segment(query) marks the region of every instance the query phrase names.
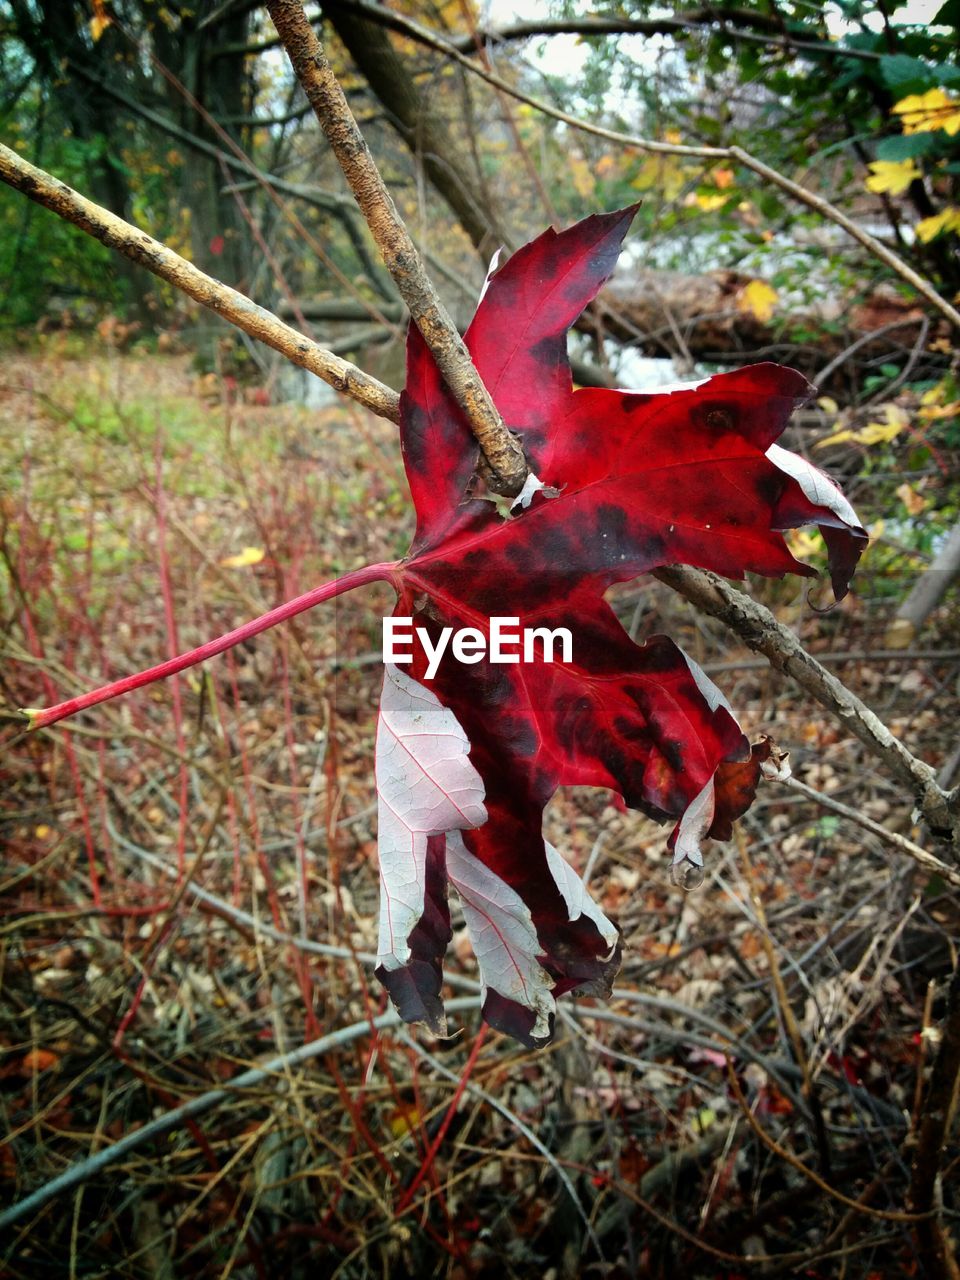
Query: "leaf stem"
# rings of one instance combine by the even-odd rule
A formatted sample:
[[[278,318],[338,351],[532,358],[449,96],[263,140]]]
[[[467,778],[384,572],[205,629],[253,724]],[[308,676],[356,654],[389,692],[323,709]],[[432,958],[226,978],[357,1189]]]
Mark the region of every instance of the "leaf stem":
[[[213,640],[161,663],[45,709],[24,708],[23,712],[30,721],[30,729],[47,727],[76,713],[130,691],[176,674],[185,669],[198,664],[333,597],[375,581],[391,581],[396,587],[399,562],[386,562],[362,567],[300,595]]]

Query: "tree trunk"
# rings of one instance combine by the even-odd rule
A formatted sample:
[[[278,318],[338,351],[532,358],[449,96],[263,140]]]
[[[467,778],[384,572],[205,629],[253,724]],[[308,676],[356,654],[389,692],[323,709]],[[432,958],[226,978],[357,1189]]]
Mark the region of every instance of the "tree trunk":
[[[907,646],[942,599],[949,587],[960,575],[960,525],[956,525],[929,567],[925,569],[905,599],[898,608],[888,633],[888,640],[892,641],[892,647]]]
[[[223,6],[212,0],[204,0],[189,10],[183,9],[179,28],[171,33],[158,21],[153,32],[159,58],[184,86],[189,97],[164,77],[162,84],[172,118],[193,136],[222,151],[227,145],[206,116],[225,122],[219,127],[245,150],[243,128],[229,122],[251,115],[251,92],[243,54],[238,51],[247,40],[250,13],[245,6],[228,10],[216,21],[203,26],[203,20]],[[190,212],[191,253],[195,265],[236,287],[248,286],[250,265],[249,234],[234,196],[222,192],[228,182],[216,158],[188,146],[182,153],[181,183],[183,204]]]

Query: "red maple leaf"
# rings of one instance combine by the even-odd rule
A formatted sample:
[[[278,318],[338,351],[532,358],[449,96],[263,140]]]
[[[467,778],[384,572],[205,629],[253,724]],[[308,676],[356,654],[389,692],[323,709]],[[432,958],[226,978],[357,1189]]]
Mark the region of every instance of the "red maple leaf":
[[[564,233],[549,231],[519,251],[490,278],[465,342],[507,426],[519,433],[535,479],[521,508],[508,517],[477,492],[478,447],[417,329],[411,325],[400,431],[404,460],[417,514],[416,534],[407,559],[346,575],[185,656],[30,717],[41,725],[201,660],[342,591],[382,577],[399,593],[396,613],[418,628],[408,672],[387,666],[377,739],[382,898],[378,973],[404,1017],[444,1030],[441,961],[452,932],[446,886],[457,889],[480,966],[486,1020],[531,1045],[551,1036],[556,997],[569,990],[605,994],[619,965],[619,933],[591,900],[576,873],[542,837],[542,810],[560,784],[583,784],[612,789],[628,806],[673,823],[674,862],[702,864],[701,838],[729,838],[732,821],[750,805],[769,746],[750,747],[720,691],[667,636],[635,646],[604,599],[607,587],[677,561],[732,576],[815,572],[790,555],[781,530],[813,522],[825,533],[835,594],[842,597],[867,536],[830,478],[776,444],[791,413],[812,391],[801,374],[765,363],[657,394],[573,388],[566,348],[567,330],[611,273],[634,210],[588,218]],[[446,649],[427,675],[446,629],[472,628],[481,646],[489,640],[492,617],[516,618],[519,627],[570,631],[572,653],[547,662],[542,639],[530,659],[503,666],[478,655],[467,664]]]
[[[774,445],[795,406],[811,393],[805,378],[769,363],[714,377],[695,387],[650,395],[608,390],[574,390],[566,350],[566,332],[612,271],[633,210],[587,219],[563,234],[548,232],[516,253],[490,280],[465,340],[505,423],[520,433],[531,469],[549,490],[536,493],[528,509],[505,521],[491,502],[469,497],[478,448],[417,329],[410,330],[406,388],[401,399],[401,444],[419,520],[410,558],[401,567],[397,616],[411,616],[436,648],[441,628],[474,628],[487,638],[491,616],[511,616],[522,626],[571,631],[573,660],[465,666],[447,651],[430,681],[423,647],[416,647],[410,672],[456,715],[485,808],[486,821],[456,819],[454,881],[473,860],[483,867],[488,915],[491,895],[511,903],[507,915],[534,929],[536,947],[506,937],[502,921],[489,920],[481,966],[486,1020],[529,1043],[542,1043],[551,1034],[554,997],[567,990],[605,994],[619,965],[618,937],[541,834],[543,808],[560,784],[585,784],[614,789],[629,806],[677,823],[671,838],[677,860],[699,863],[701,836],[729,837],[731,823],[752,801],[767,746],[751,751],[726,701],[704,674],[665,636],[636,647],[602,597],[609,585],[678,561],[732,576],[814,572],[791,556],[779,530],[815,522],[827,533],[835,591],[841,596],[867,536],[830,479]],[[382,932],[380,974],[404,1016],[442,1028],[440,960],[450,933],[445,906],[443,830],[432,826],[418,885],[423,912],[414,928]],[[384,876],[385,917],[389,919],[390,876]]]

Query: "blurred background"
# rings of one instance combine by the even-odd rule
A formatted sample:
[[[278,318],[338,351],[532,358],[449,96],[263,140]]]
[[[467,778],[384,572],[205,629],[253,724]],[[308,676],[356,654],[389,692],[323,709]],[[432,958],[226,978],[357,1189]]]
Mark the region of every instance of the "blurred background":
[[[0,1202],[13,1202],[182,1101],[326,1032],[354,1027],[342,1045],[124,1156],[0,1236],[2,1276],[668,1276],[924,1276],[911,1225],[882,1215],[904,1207],[920,1105],[958,935],[957,891],[856,822],[857,816],[950,858],[912,818],[913,801],[840,724],[713,622],[652,580],[617,587],[613,602],[632,637],[671,633],[722,686],[750,736],[773,735],[807,790],[770,783],[694,893],[671,884],[664,831],[595,790],[566,790],[550,805],[550,835],[625,934],[625,968],[610,1004],[564,1000],[555,1045],[533,1054],[480,1026],[470,1007],[449,1042],[369,1026],[387,1002],[372,976],[378,888],[372,759],[385,587],[342,598],[184,675],[27,738],[15,708],[48,704],[202,642],[338,573],[405,553],[413,523],[395,430],[8,188],[0,188],[0,904]],[[891,249],[950,303],[960,291],[960,3],[762,3],[683,9],[643,2],[334,1],[307,6],[380,168],[450,312],[466,326],[493,253],[589,214],[641,201],[618,271],[569,339],[577,383],[644,388],[767,359],[799,367],[818,388],[783,440],[841,481],[873,539],[850,596],[838,607],[822,584],[750,581],[755,593],[950,786],[958,781],[960,398],[955,330],[905,278],[836,224],[836,210]],[[399,390],[406,314],[261,6],[249,0],[0,0],[0,140]],[[647,152],[629,138],[698,147],[740,147],[815,197],[813,208],[738,160]],[[454,996],[473,996],[476,967],[459,925],[448,961]],[[956,1216],[956,1142],[943,1153],[945,1221]],[[825,566],[818,534],[789,535],[798,557]]]

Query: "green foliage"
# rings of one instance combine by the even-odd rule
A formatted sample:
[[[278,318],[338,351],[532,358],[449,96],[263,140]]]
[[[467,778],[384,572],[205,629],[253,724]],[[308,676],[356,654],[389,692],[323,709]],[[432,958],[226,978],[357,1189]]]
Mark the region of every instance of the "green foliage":
[[[586,64],[576,90],[590,112],[610,111],[611,85],[620,88],[616,112],[643,136],[695,144],[739,145],[864,220],[869,161],[919,165],[919,178],[902,183],[902,204],[894,205],[880,184],[868,188],[878,196],[877,216],[895,224],[900,250],[947,295],[960,289],[960,270],[955,255],[923,247],[936,236],[957,234],[960,219],[930,222],[931,216],[960,202],[960,133],[949,119],[949,106],[941,113],[946,127],[922,121],[920,129],[893,109],[906,98],[936,90],[950,102],[960,99],[960,68],[957,64],[960,5],[943,5],[936,24],[905,22],[875,0],[849,0],[828,6],[782,3],[775,14],[760,0],[738,5],[722,23],[707,17],[670,29],[667,9],[649,0],[600,0],[590,8],[595,14],[660,24],[661,35],[635,36],[628,55],[622,38],[590,39]],[[810,277],[809,266],[796,256],[783,254],[782,230],[802,224],[795,206],[776,188],[759,189],[754,175],[740,171],[720,201],[709,171],[694,161],[677,163],[672,181],[643,182],[648,161],[637,156],[633,173],[598,185],[603,198],[619,203],[631,185],[644,191],[645,201],[638,223],[649,243],[670,239],[658,263],[684,268],[699,257],[691,245],[708,225],[715,267],[740,267],[746,257],[764,279],[778,273],[778,287],[799,291]],[[822,292],[850,258],[848,246],[838,245],[837,252],[820,253],[815,276]],[[876,262],[860,261],[864,291],[886,274]],[[580,0],[560,0],[552,10],[571,17],[584,12]],[[765,252],[755,233],[764,231],[770,247]],[[902,234],[903,223],[916,227],[916,237]]]
[[[26,200],[4,185],[0,189],[0,333],[36,322],[50,308],[61,310],[83,299],[99,307],[116,307],[124,300],[112,253],[90,237],[84,237],[60,218]],[[56,172],[65,181],[82,189],[92,158],[103,154],[105,139],[97,138],[88,143],[63,134],[46,142],[40,155],[26,140],[23,128],[8,122],[5,133],[17,150]]]

